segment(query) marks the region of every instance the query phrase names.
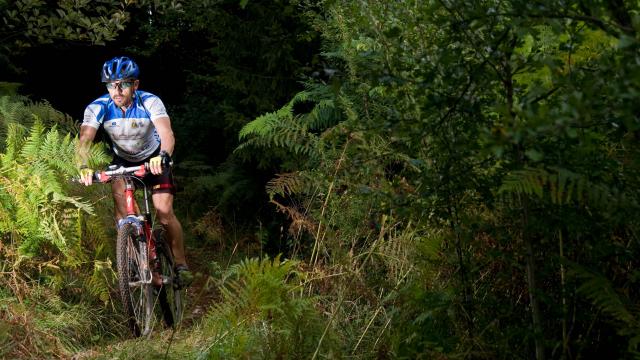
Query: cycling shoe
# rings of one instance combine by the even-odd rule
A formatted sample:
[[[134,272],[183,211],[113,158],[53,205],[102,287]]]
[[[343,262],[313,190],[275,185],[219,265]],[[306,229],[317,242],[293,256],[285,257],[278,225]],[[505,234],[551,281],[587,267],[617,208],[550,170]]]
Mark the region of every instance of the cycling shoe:
[[[189,269],[187,265],[183,264],[175,266],[176,278],[176,286],[180,289],[187,287],[193,282],[194,277],[192,273]]]

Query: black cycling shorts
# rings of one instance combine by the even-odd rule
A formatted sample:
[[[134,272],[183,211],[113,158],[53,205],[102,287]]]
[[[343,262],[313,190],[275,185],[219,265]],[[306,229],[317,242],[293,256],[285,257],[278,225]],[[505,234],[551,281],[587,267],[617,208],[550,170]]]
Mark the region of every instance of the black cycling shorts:
[[[164,168],[162,174],[158,175],[155,175],[150,172],[141,180],[151,189],[152,194],[161,193],[170,193],[175,195],[176,191],[176,187],[171,168]],[[142,165],[150,159],[158,155],[160,151],[160,147],[159,147],[154,153],[144,160],[137,162],[131,162],[114,155],[111,165],[129,167]]]

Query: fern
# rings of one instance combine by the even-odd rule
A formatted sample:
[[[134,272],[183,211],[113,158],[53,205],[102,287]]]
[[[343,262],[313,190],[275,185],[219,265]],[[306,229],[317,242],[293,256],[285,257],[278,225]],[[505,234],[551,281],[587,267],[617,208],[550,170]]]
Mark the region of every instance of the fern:
[[[619,334],[628,338],[629,343],[628,350],[634,353],[638,356],[638,345],[640,345],[640,312],[627,296],[620,293],[616,290],[610,280],[602,275],[589,270],[574,263],[569,274],[583,282],[576,291],[590,300],[592,304],[608,315],[612,320],[618,324],[617,329]]]
[[[282,113],[276,113],[268,113],[247,124],[240,132],[240,139],[245,141],[235,151],[241,151],[247,148],[282,148],[292,153],[313,156],[313,152],[317,151],[319,140],[317,136],[309,132],[308,127],[297,118],[286,112],[284,117]]]
[[[244,354],[263,355],[270,358],[309,358],[315,349],[324,327],[323,323],[314,307],[315,298],[302,296],[299,286],[304,279],[304,274],[297,269],[299,265],[296,261],[282,261],[277,257],[273,259],[246,259],[233,266],[223,277],[224,283],[220,290],[223,300],[214,305],[203,324],[205,332],[209,338],[207,347],[201,350],[199,358],[222,358],[235,357]]]
[[[115,284],[116,276],[112,264],[110,260],[102,261],[95,260],[93,271],[91,277],[86,280],[84,286],[92,295],[98,298],[106,305],[112,300],[110,295]]]
[[[80,214],[74,210],[92,212],[90,205],[65,193],[66,178],[76,174],[73,159],[75,152],[75,144],[69,135],[61,136],[55,126],[50,130],[46,130],[42,122],[36,121],[27,134],[20,124],[10,124],[6,145],[6,153],[1,157],[0,178],[3,194],[1,198],[4,206],[0,219],[0,232],[20,234],[18,245],[24,255],[35,255],[39,248],[46,243],[51,244],[63,254],[70,264],[80,262],[81,256],[77,226]]]
[[[309,156],[311,158],[317,157],[318,152],[322,151],[323,143],[318,135],[313,133],[312,130],[324,130],[341,121],[340,113],[337,109],[333,96],[328,86],[307,84],[307,89],[295,95],[290,102],[277,111],[262,115],[245,125],[239,132],[239,138],[241,143],[235,151],[240,152],[250,148],[281,148],[293,154]],[[296,114],[296,105],[314,103],[312,110],[304,114]]]
[[[269,181],[266,186],[267,193],[272,200],[275,195],[286,196],[299,192],[300,188],[301,190],[303,180],[302,179],[299,172],[295,172],[293,173],[277,174],[277,176]]]
[[[9,135],[10,131],[9,127],[18,124],[25,129],[29,128],[37,122],[41,122],[45,128],[49,128],[56,126],[66,133],[74,135],[78,133],[78,129],[75,121],[69,116],[53,108],[49,102],[33,102],[24,97],[14,96],[2,96],[0,99],[0,144],[4,145],[6,139]]]
[[[26,134],[26,128],[20,124],[14,123],[10,123],[8,126],[6,141],[6,148],[5,152],[2,156],[3,159],[2,164],[11,164],[15,159],[23,145],[26,139],[24,135]]]
[[[505,177],[499,189],[497,194],[508,195],[526,195],[541,199],[548,199],[553,205],[566,205],[572,203],[588,204],[604,207],[614,204],[623,204],[627,206],[635,205],[634,201],[618,191],[599,184],[593,183],[584,176],[561,168],[552,169],[553,173],[541,168],[526,168],[522,170],[513,171]]]
[[[112,241],[105,232],[105,224],[95,221],[86,222],[85,217],[94,213],[93,206],[73,194],[80,191],[80,186],[71,184],[68,179],[77,173],[75,165],[76,141],[73,136],[77,131],[75,124],[66,123],[69,118],[54,110],[47,104],[37,104],[0,98],[0,136],[3,140],[4,153],[0,155],[0,233],[3,239],[11,239],[11,243],[2,244],[13,268],[25,273],[33,272],[40,281],[52,289],[63,290],[68,294],[84,294],[108,302],[113,279],[108,259],[113,254],[109,247]],[[90,153],[90,163],[94,165],[105,164],[108,160],[103,147],[93,146]],[[82,189],[86,192],[98,192],[98,188]],[[40,266],[43,262],[54,266]]]
[[[308,83],[305,86],[305,91],[299,93],[291,100],[295,104],[299,104],[307,102],[315,103],[315,105],[309,113],[303,115],[302,121],[308,123],[308,128],[315,130],[323,130],[335,125],[341,121],[342,117],[334,99],[335,95],[330,87],[324,84]]]

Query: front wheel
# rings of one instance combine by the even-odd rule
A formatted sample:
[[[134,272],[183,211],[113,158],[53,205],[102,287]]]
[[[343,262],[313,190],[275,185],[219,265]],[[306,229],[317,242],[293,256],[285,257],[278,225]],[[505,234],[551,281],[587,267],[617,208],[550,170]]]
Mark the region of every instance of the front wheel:
[[[171,248],[167,241],[164,229],[157,229],[153,231],[156,244],[156,252],[159,263],[159,269],[162,279],[162,283],[159,294],[159,304],[165,324],[169,327],[175,327],[182,321],[183,308],[181,291],[176,282],[175,264]]]
[[[148,263],[147,246],[146,242],[139,240],[139,232],[135,224],[123,224],[118,231],[116,255],[119,281],[119,288],[124,310],[130,330],[131,330],[135,337],[150,334],[153,314],[153,305],[151,281],[151,273]]]

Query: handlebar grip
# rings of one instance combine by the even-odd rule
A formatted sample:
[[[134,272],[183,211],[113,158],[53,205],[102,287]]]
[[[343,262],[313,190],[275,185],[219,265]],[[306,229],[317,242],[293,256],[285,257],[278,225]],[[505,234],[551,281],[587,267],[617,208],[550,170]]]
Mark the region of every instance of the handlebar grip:
[[[101,173],[103,172],[99,171],[95,171],[92,175],[92,177],[91,177],[94,182],[101,182],[102,180]],[[82,178],[79,176],[72,176],[69,181],[75,183],[83,183]]]
[[[162,150],[161,152],[160,150],[161,161],[161,165],[163,169],[168,169],[172,167],[173,165],[173,161],[171,155],[166,152],[167,151]]]

